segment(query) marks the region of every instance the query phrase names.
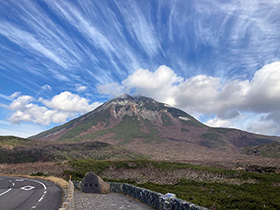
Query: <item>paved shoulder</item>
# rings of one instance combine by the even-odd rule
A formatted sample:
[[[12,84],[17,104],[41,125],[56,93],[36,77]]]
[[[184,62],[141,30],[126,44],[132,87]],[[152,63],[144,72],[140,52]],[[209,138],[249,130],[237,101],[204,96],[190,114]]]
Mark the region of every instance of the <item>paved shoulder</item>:
[[[28,210],[32,209],[41,210],[57,210],[61,202],[62,194],[62,190],[57,186],[51,182],[43,180],[32,179],[28,178],[10,177],[0,177],[0,205],[1,203],[0,210]]]
[[[79,191],[75,191],[74,195],[75,207],[76,210],[109,210],[107,209],[114,210],[118,209],[127,210],[153,210],[150,207],[142,203],[138,202],[133,199],[122,194],[115,193],[105,194],[97,194],[83,193]]]

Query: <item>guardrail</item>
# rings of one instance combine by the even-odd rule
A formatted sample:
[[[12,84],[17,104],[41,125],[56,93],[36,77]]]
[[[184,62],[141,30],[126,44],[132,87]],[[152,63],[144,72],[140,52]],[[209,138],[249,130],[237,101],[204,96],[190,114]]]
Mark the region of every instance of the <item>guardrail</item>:
[[[63,203],[61,208],[58,209],[60,210],[73,210],[75,209],[74,204],[74,185],[72,181],[70,180],[69,179],[68,191],[66,197],[66,198]]]

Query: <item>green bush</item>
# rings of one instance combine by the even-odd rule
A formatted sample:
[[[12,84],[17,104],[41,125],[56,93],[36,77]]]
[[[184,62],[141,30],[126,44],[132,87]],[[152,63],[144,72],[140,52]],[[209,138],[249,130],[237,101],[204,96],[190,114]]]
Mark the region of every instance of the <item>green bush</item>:
[[[40,171],[40,172],[30,174],[30,176],[48,176],[50,175],[46,174],[45,173]]]

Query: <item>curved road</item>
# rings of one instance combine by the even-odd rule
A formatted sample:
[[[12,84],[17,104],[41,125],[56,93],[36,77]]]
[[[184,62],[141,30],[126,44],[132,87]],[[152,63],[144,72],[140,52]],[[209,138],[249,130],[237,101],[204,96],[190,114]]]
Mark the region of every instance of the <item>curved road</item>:
[[[62,190],[57,186],[53,183],[48,181],[28,178],[12,177],[0,177],[0,209],[3,210],[55,210],[59,209],[59,206],[61,202],[62,196]]]

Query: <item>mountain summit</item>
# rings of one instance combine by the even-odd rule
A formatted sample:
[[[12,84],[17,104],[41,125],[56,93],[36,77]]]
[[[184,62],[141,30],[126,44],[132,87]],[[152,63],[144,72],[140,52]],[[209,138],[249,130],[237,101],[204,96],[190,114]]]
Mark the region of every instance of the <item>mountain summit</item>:
[[[192,132],[192,127],[196,128],[207,129],[207,127],[188,114],[180,110],[163,103],[160,103],[151,98],[140,96],[133,97],[125,94],[115,98],[105,103],[94,110],[61,126],[56,127],[52,129],[32,137],[30,138],[37,139],[59,141],[73,141],[90,140],[110,133],[114,133],[114,139],[132,140],[136,138],[141,138],[146,141],[161,140],[172,138],[172,139],[180,133]]]
[[[29,138],[52,141],[93,141],[97,140],[115,145],[121,145],[128,149],[151,155],[155,152],[160,153],[165,152],[161,156],[168,158],[175,154],[179,154],[181,159],[188,150],[191,153],[205,153],[209,154],[214,151],[226,152],[226,154],[239,152],[241,147],[261,145],[280,141],[280,138],[254,134],[235,129],[223,128],[214,128],[207,126],[200,122],[190,115],[183,111],[163,103],[158,102],[151,98],[140,96],[121,95],[105,103],[94,110],[67,123],[44,132]]]

